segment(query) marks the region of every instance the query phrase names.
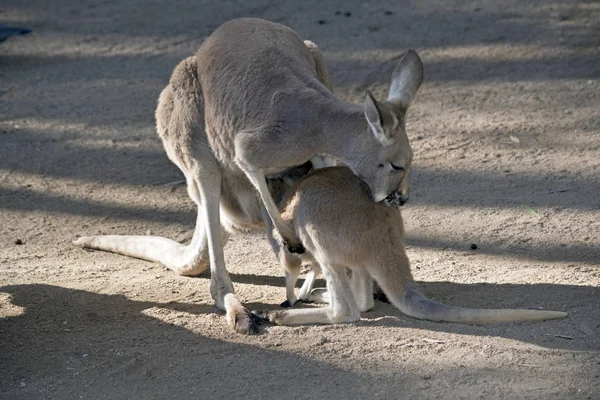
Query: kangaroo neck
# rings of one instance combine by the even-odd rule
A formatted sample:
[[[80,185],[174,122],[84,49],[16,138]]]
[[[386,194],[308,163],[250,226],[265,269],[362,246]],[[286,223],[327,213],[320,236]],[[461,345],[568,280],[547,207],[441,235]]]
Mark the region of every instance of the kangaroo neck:
[[[363,147],[363,136],[368,128],[362,105],[342,101],[332,97],[325,100],[321,106],[320,119],[322,142],[324,146],[324,152],[345,162],[354,157],[355,153]]]

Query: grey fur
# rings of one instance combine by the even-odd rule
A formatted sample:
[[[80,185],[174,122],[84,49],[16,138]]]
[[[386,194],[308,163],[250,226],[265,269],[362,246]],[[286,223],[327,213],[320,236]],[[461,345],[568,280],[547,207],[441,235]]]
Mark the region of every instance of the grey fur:
[[[111,251],[160,262],[183,275],[196,275],[211,265],[211,294],[218,308],[225,310],[231,326],[239,333],[252,333],[257,331],[251,316],[234,295],[234,289],[225,266],[223,247],[233,227],[254,228],[273,224],[276,228],[271,243],[275,246],[281,242],[299,250],[302,246],[291,227],[283,221],[270,193],[266,178],[283,176],[290,168],[324,155],[340,159],[369,185],[376,201],[383,201],[391,192],[408,199],[408,181],[412,152],[404,128],[404,116],[408,103],[377,102],[384,137],[370,129],[364,115],[364,106],[341,101],[333,95],[331,82],[318,47],[313,42],[305,42],[288,27],[258,19],[247,18],[229,21],[217,29],[202,45],[195,56],[182,61],[175,69],[169,83],[161,94],[156,112],[157,130],[168,156],[185,174],[189,194],[198,207],[197,223],[191,245],[185,246],[165,238],[112,236],[79,238],[75,243],[79,246]],[[422,63],[415,52],[402,65],[401,82],[392,84],[402,99],[413,99],[423,77],[410,71],[422,71]],[[390,163],[404,167],[404,173],[393,172]]]

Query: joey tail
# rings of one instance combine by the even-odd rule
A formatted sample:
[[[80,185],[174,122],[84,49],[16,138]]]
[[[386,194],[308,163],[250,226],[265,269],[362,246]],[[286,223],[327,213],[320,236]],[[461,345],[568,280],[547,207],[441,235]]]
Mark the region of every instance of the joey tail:
[[[391,292],[386,294],[391,303],[406,315],[419,319],[441,322],[446,322],[475,325],[495,324],[524,321],[539,321],[563,318],[567,317],[568,313],[557,311],[536,310],[522,309],[472,309],[446,305],[427,298],[412,281],[405,286],[403,291],[398,295],[390,296]]]

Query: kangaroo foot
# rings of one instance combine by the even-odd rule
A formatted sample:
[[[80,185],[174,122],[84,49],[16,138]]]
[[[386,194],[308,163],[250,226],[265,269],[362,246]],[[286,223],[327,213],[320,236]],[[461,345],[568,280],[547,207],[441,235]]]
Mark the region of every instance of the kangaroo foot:
[[[311,293],[306,301],[308,302],[319,303],[323,303],[330,304],[330,296],[329,291],[325,288],[316,288],[311,291]]]
[[[276,323],[277,317],[283,312],[281,311],[276,311],[270,310],[272,311],[258,310],[253,310],[252,313],[253,316],[260,321],[262,321],[272,323]]]
[[[244,310],[235,312],[231,315],[228,313],[227,317],[229,324],[237,333],[247,335],[258,334],[258,329],[257,325],[260,325],[260,319],[250,312],[245,308],[242,309]]]
[[[225,299],[228,304],[226,318],[229,324],[237,333],[246,335],[257,334],[258,332],[258,325],[260,324],[260,320],[254,315],[238,301],[233,301],[230,299]]]

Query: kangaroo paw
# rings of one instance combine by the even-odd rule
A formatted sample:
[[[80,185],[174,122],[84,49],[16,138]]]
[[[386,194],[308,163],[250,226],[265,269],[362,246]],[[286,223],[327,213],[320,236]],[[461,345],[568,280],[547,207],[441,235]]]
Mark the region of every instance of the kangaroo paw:
[[[281,246],[285,247],[289,253],[302,254],[305,252],[305,248],[300,240],[291,229],[286,229],[283,232],[276,229],[273,232],[275,239],[279,242]]]
[[[285,308],[289,308],[293,306],[293,304],[288,300],[286,300],[280,304],[280,307]]]
[[[289,242],[284,240],[284,244],[290,253],[301,254],[305,253],[305,249],[303,245],[301,243],[297,243]]]

